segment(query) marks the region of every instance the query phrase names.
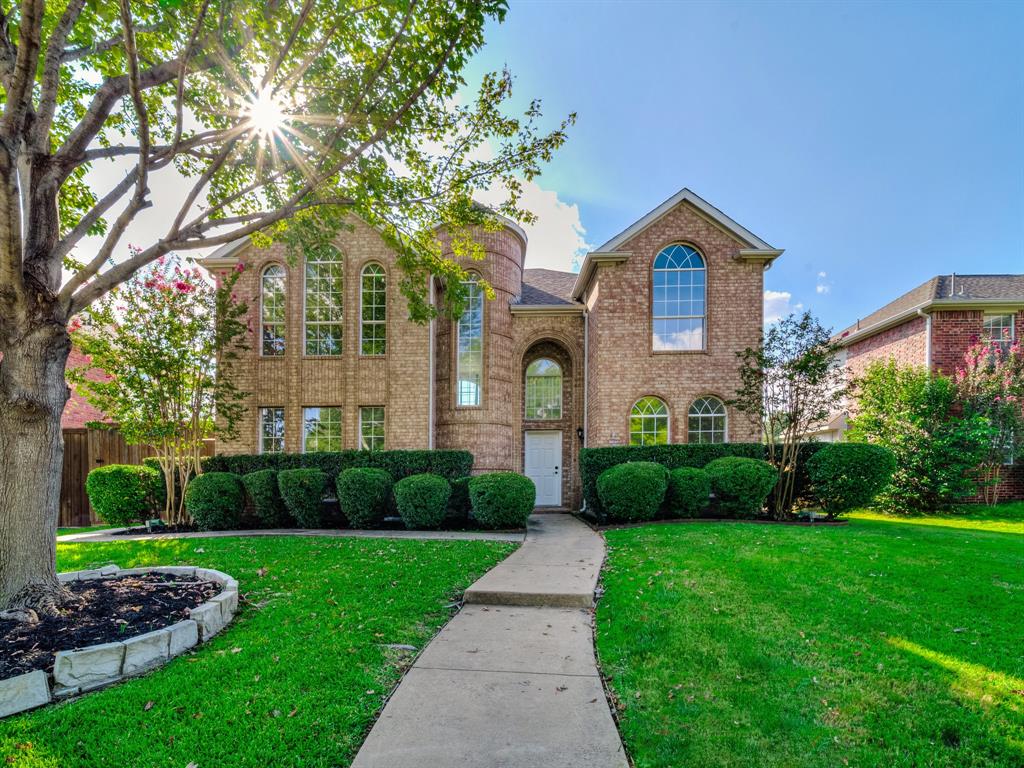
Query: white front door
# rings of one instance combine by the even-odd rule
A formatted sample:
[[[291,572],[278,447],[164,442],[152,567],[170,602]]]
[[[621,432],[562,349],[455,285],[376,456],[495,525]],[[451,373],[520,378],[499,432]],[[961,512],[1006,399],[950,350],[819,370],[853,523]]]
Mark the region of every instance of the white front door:
[[[562,431],[526,431],[524,435],[525,439],[525,475],[533,481],[536,487],[536,506],[562,506]]]

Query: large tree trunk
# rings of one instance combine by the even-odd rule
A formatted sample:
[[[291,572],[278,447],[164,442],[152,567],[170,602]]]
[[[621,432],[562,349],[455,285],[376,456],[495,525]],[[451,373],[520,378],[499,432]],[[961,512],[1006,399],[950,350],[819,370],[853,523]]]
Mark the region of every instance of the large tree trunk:
[[[61,417],[69,392],[65,379],[65,365],[70,349],[70,339],[63,325],[50,321],[38,322],[21,332],[10,334],[0,342],[0,453],[0,610],[29,608],[41,613],[54,613],[69,594],[57,581],[55,566],[55,539],[58,520],[64,446],[61,428]]]

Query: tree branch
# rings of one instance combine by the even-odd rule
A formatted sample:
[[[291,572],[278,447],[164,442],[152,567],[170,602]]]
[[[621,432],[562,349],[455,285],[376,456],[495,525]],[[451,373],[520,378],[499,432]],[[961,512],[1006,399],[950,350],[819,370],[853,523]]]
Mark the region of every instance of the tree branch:
[[[31,101],[40,50],[42,20],[45,8],[44,0],[23,0],[19,21],[19,37],[15,62],[7,89],[3,115],[0,119],[0,136],[12,141],[18,136],[26,116],[31,108]]]
[[[33,125],[31,143],[37,153],[49,153],[49,133],[56,107],[60,68],[63,50],[69,35],[87,0],[70,0],[48,41],[42,72],[39,103],[36,119]]]

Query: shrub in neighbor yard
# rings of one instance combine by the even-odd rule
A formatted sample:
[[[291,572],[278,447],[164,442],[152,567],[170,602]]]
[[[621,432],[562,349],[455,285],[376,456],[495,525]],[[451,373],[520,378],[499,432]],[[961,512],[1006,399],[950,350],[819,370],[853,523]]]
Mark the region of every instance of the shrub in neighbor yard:
[[[533,481],[522,475],[512,472],[494,472],[470,478],[468,486],[471,505],[474,518],[483,526],[494,528],[519,528],[524,527],[535,506],[536,490]]]
[[[268,469],[254,472],[242,476],[242,482],[249,502],[256,516],[262,524],[269,528],[289,527],[294,525],[295,521],[289,513],[280,494],[278,484],[277,471]]]
[[[655,462],[638,461],[616,465],[604,471],[597,479],[597,492],[606,515],[614,520],[627,521],[642,521],[652,519],[657,513],[665,498],[668,485],[668,472],[664,466]]]
[[[399,514],[408,529],[437,529],[445,519],[451,490],[448,481],[437,475],[423,473],[404,478],[394,485],[394,497]]]
[[[200,530],[232,530],[240,527],[244,506],[244,490],[241,479],[238,475],[225,472],[209,472],[195,477],[189,484],[185,493],[185,509]]]
[[[704,468],[710,479],[712,490],[719,503],[719,508],[724,514],[735,517],[752,518],[761,514],[766,500],[778,479],[778,472],[770,463],[761,460],[737,457],[725,457],[711,462]]]
[[[278,472],[278,485],[284,504],[299,526],[305,528],[321,528],[324,523],[324,508],[323,501],[327,487],[327,475],[318,469],[302,468],[296,469],[282,470]]]
[[[450,482],[451,491],[448,504],[448,518],[454,521],[462,521],[467,519],[471,510],[471,503],[469,493],[469,483],[472,478],[467,476],[458,478]]]
[[[163,504],[163,481],[160,473],[147,466],[113,464],[92,469],[87,476],[86,489],[90,504],[100,518],[109,525],[126,526],[143,520]]]
[[[352,528],[371,528],[381,524],[385,515],[393,484],[392,476],[382,468],[348,468],[339,474],[336,481],[337,496],[340,510]]]
[[[687,467],[681,467],[669,472],[666,499],[668,509],[674,516],[689,518],[698,517],[709,505],[711,489],[711,483],[708,474],[702,469]]]
[[[878,493],[889,483],[895,469],[895,459],[892,451],[882,446],[862,443],[834,443],[826,446],[808,461],[808,470],[814,496],[828,516],[832,517],[855,508],[870,504]]]

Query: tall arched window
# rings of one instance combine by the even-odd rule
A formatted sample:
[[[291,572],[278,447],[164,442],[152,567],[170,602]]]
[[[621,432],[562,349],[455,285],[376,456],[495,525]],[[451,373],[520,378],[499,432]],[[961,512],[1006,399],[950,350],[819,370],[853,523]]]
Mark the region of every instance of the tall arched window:
[[[562,369],[557,363],[549,359],[543,358],[531,362],[526,371],[525,390],[525,418],[529,420],[556,420],[562,418]]]
[[[725,404],[716,397],[700,397],[690,406],[688,417],[688,442],[695,443],[726,443],[727,427],[727,418]]]
[[[386,278],[384,268],[377,263],[370,263],[363,268],[361,276],[361,303],[360,350],[362,355],[384,355],[386,351]]]
[[[457,339],[456,343],[457,357],[456,406],[480,406],[482,401],[484,292],[475,280],[466,281],[467,293],[465,307],[456,327]]]
[[[279,356],[285,353],[286,310],[285,271],[282,265],[273,264],[266,267],[261,274],[260,300],[260,353],[265,356]]]
[[[322,246],[305,253],[305,354],[310,355],[320,355],[329,356],[340,355],[342,351],[343,289],[343,264],[341,254],[331,246]]]
[[[706,269],[704,260],[694,248],[681,244],[673,244],[663,249],[654,260],[652,306],[653,330],[653,349],[657,351],[680,351],[701,350],[705,348],[705,319]]]
[[[655,397],[645,397],[637,401],[632,408],[630,416],[630,444],[642,446],[647,445],[662,445],[668,443],[669,433],[669,413],[667,407],[663,401]]]

